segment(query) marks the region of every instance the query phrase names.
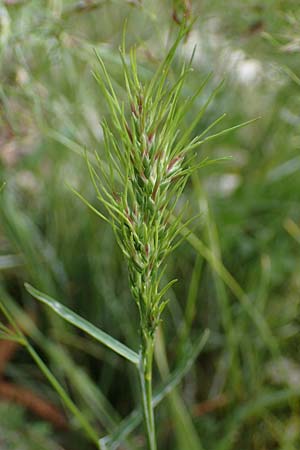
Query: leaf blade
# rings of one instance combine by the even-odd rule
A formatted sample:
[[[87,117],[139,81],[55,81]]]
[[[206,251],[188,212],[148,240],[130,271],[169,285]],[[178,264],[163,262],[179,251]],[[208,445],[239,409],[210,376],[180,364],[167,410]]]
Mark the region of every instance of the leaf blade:
[[[64,306],[59,302],[47,295],[39,291],[26,282],[25,284],[26,290],[35,298],[49,307],[65,320],[88,334],[98,341],[118,354],[136,365],[139,364],[139,355],[134,351],[122,343],[100,329],[68,308]]]

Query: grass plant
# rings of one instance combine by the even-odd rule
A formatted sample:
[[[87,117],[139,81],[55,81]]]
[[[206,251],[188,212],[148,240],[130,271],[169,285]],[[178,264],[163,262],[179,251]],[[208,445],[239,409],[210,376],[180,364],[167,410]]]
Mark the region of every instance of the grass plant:
[[[6,381],[36,394],[67,415],[68,430],[45,431],[49,426],[31,413],[14,421],[18,407],[5,412],[0,424],[3,449],[24,447],[80,449],[139,450],[146,447],[145,438],[165,450],[260,450],[264,449],[297,450],[299,446],[298,380],[299,308],[299,229],[299,75],[295,55],[298,47],[297,26],[298,2],[262,2],[259,8],[251,1],[239,2],[229,1],[226,9],[220,1],[81,2],[55,0],[50,2],[2,2],[0,9],[0,178],[8,183],[0,193],[0,292],[1,312],[0,373],[0,393]],[[197,15],[201,18],[181,41],[167,63],[164,56],[182,22]],[[263,116],[256,124],[234,133],[219,130],[222,110],[231,113],[224,121],[229,129],[249,117]],[[144,368],[153,347],[143,353],[143,343],[154,341],[152,402],[150,382],[146,385]],[[123,18],[128,17],[127,46],[138,43],[129,53],[124,45],[118,55]],[[3,367],[1,356],[8,342],[15,343],[17,349]],[[233,157],[229,163],[209,164],[206,154],[213,160],[228,154]],[[182,159],[174,160],[195,138],[197,147],[190,148]],[[90,68],[96,61],[94,47],[99,58],[93,82]],[[188,59],[195,41],[198,46],[192,62]],[[154,124],[156,128],[151,148],[147,148]],[[29,295],[23,287],[25,280],[38,289],[28,286]],[[162,180],[154,196],[156,177]],[[154,155],[164,156],[159,167]],[[226,87],[218,86],[225,73]],[[32,296],[48,306],[41,308]],[[158,271],[149,270],[153,261]],[[78,197],[66,187],[66,180]],[[172,178],[172,168],[180,176]],[[141,398],[141,388],[149,393]],[[203,354],[197,358],[206,341]]]
[[[157,445],[153,405],[152,380],[154,346],[157,329],[167,302],[166,293],[177,280],[164,283],[164,274],[166,270],[166,259],[187,235],[181,236],[181,231],[188,228],[194,217],[184,221],[185,207],[178,209],[178,204],[188,180],[195,171],[215,161],[207,159],[199,160],[196,149],[206,141],[252,122],[247,122],[221,131],[214,135],[207,135],[224,118],[223,114],[196,136],[192,138],[192,133],[202,118],[208,106],[219,90],[219,86],[214,90],[185,131],[179,132],[185,116],[205,87],[209,78],[205,78],[194,95],[182,102],[181,93],[185,82],[191,70],[191,61],[183,66],[178,79],[170,83],[169,76],[172,63],[178,47],[190,30],[183,24],[177,38],[151,80],[146,82],[140,79],[135,49],[131,49],[128,63],[124,37],[120,54],[127,93],[125,102],[120,101],[102,58],[97,54],[100,70],[94,73],[103,96],[106,100],[110,115],[107,120],[102,120],[102,129],[104,137],[105,161],[96,152],[93,161],[86,152],[87,167],[98,199],[104,210],[97,209],[89,203],[78,192],[77,194],[96,214],[111,225],[120,248],[127,262],[130,289],[138,309],[140,321],[140,351],[137,353],[100,330],[46,295],[26,284],[27,289],[34,297],[50,306],[55,312],[137,366],[140,381],[141,395],[148,450],[157,450]]]

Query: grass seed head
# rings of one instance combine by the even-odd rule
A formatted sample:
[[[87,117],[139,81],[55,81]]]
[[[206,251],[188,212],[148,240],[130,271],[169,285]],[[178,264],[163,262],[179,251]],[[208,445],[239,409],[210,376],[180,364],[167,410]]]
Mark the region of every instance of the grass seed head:
[[[145,83],[141,81],[138,74],[135,49],[131,50],[128,62],[124,43],[121,52],[121,57],[126,89],[126,105],[120,103],[102,59],[98,56],[101,70],[95,76],[109,107],[111,120],[103,123],[104,140],[107,168],[98,156],[98,167],[89,167],[100,200],[107,211],[109,220],[113,227],[119,244],[127,261],[131,291],[139,309],[142,328],[149,334],[154,334],[166,303],[164,296],[173,282],[161,287],[162,270],[165,266],[165,259],[174,246],[179,231],[182,214],[170,225],[170,219],[174,213],[177,202],[190,175],[196,167],[195,158],[190,155],[190,147],[195,147],[195,138],[191,141],[189,135],[197,124],[195,120],[189,131],[181,136],[179,132],[187,111],[194,101],[195,97],[186,102],[181,102],[181,91],[191,67],[184,64],[177,80],[172,84],[168,82],[168,77],[177,48],[188,32],[183,25],[175,42],[151,79]],[[110,178],[106,173],[109,168]]]

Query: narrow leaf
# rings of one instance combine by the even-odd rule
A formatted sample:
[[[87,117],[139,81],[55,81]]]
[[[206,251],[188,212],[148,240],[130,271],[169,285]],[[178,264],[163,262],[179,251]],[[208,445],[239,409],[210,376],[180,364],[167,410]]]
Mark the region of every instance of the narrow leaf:
[[[135,364],[139,364],[139,355],[135,352],[120,342],[98,328],[85,319],[76,314],[71,310],[49,296],[37,290],[27,283],[25,283],[26,290],[35,298],[48,306],[69,323],[84,331],[101,343],[126,359]]]

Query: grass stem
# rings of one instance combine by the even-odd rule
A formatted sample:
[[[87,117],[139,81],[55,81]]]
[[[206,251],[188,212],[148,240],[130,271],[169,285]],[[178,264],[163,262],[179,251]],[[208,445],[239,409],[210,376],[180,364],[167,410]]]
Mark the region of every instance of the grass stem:
[[[150,336],[143,332],[142,340],[141,357],[141,362],[139,370],[142,395],[142,400],[143,410],[146,432],[148,448],[150,450],[157,450],[156,440],[155,425],[153,408],[152,395],[152,368],[154,348],[154,336]]]

